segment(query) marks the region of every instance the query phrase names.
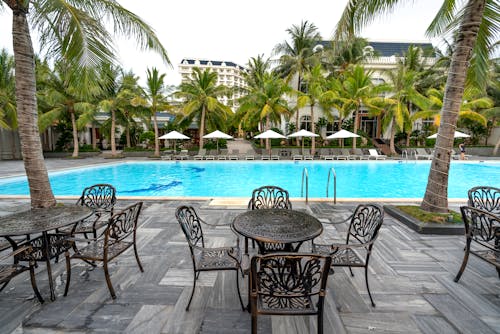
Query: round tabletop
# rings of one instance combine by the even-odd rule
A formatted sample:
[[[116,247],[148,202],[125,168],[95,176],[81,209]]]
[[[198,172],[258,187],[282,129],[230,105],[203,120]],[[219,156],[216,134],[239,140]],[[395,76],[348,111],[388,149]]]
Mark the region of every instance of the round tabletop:
[[[12,236],[30,234],[49,231],[66,226],[88,217],[93,211],[89,208],[84,206],[74,205],[65,205],[46,208],[33,209],[26,211],[15,213],[11,215],[0,217],[0,236]]]
[[[316,237],[322,233],[323,229],[321,222],[315,217],[301,211],[282,209],[261,209],[259,210],[250,210],[236,216],[233,221],[232,226],[236,232],[246,237],[262,242],[293,243],[306,241]]]

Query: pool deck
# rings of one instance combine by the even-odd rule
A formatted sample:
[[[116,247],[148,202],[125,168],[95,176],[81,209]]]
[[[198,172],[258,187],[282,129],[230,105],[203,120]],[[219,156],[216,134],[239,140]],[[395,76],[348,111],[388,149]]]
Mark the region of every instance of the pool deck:
[[[111,279],[117,293],[117,300],[112,300],[107,289],[101,267],[94,269],[82,262],[72,261],[73,274],[68,297],[62,296],[66,278],[64,261],[54,264],[53,270],[58,298],[53,302],[48,301],[41,305],[33,295],[27,273],[16,277],[0,294],[0,333],[201,333],[205,334],[250,333],[250,314],[241,311],[236,293],[233,272],[201,273],[190,311],[186,312],[185,308],[192,286],[192,269],[187,245],[174,215],[175,208],[182,204],[194,205],[201,217],[218,226],[205,229],[210,247],[228,244],[235,238],[228,225],[236,215],[246,210],[246,203],[229,200],[184,200],[145,201],[138,231],[138,251],[145,270],[142,274],[137,267],[132,250],[128,251],[110,265]],[[453,281],[463,258],[464,236],[419,235],[386,214],[379,238],[375,245],[369,272],[370,287],[377,307],[371,307],[367,293],[362,269],[354,269],[355,276],[351,277],[345,268],[338,269],[329,278],[325,308],[324,333],[500,333],[500,280],[494,267],[472,256],[459,284]],[[355,203],[334,205],[330,202],[310,202],[308,206],[302,201],[294,201],[294,208],[313,214],[325,224],[325,239],[345,234],[346,224],[330,224],[348,216]],[[260,316],[258,333],[287,334],[316,332],[315,321],[312,317],[296,317]],[[29,199],[0,199],[0,216],[29,208]],[[47,161],[49,170],[101,162],[94,159]],[[44,264],[40,263],[36,271],[37,282],[44,298],[48,299],[48,282]],[[14,164],[0,162],[0,176],[7,170],[22,172],[22,163]],[[247,280],[240,277],[242,297],[246,300]],[[117,206],[123,207],[132,202],[119,199]],[[75,200],[63,199],[58,201],[73,204]],[[302,249],[309,251],[309,243]],[[453,203],[454,207],[464,203]]]

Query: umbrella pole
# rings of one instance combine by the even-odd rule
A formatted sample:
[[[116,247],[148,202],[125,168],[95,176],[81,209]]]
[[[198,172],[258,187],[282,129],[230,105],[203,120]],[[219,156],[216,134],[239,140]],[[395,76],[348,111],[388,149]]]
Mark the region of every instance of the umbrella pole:
[[[302,142],[302,155],[304,155],[304,137],[301,138]]]

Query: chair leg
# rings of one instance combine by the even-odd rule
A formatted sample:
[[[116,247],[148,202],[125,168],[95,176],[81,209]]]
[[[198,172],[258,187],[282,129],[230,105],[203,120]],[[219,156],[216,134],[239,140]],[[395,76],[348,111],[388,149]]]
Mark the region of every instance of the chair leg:
[[[137,250],[136,244],[134,241],[134,250],[136,261],[138,265],[141,272],[144,272],[143,267],[140,261]]]
[[[323,334],[323,313],[321,310],[318,314],[317,319],[317,333],[319,334]]]
[[[253,312],[252,311],[251,320],[251,333],[253,334],[257,334],[257,314]]]
[[[0,292],[7,286],[10,281],[9,279],[8,281],[4,282],[0,288]]]
[[[461,267],[454,280],[454,282],[458,282],[460,279],[464,271],[468,261],[470,250],[470,245],[471,241],[469,238],[466,243],[465,249],[464,252],[464,256]]]
[[[41,295],[38,289],[35,278],[34,267],[34,263],[30,263],[29,265],[30,275],[31,284],[34,292],[36,296],[40,303],[44,303],[44,300]]]
[[[69,251],[67,251],[65,252],[66,264],[66,273],[67,271],[66,284],[65,289],[64,296],[68,296],[67,295],[69,288],[71,277],[71,267],[70,260]]]
[[[236,286],[238,295],[242,309],[242,311],[245,311],[245,308],[242,299],[240,291],[239,282],[239,273],[237,268],[236,273]]]
[[[367,289],[372,306],[374,307],[376,306],[374,302],[370,291],[368,279],[368,266],[365,266],[365,280]]]
[[[193,286],[189,300],[188,305],[186,307],[186,311],[189,311],[190,304],[192,300],[196,286],[196,281],[198,277],[199,272],[194,272],[193,279]]]
[[[351,267],[348,267],[350,272],[351,276],[354,277],[354,274]]]
[[[106,282],[110,293],[112,298],[112,299],[116,299],[116,295],[113,287],[111,282],[109,273],[107,261],[104,261],[103,263],[103,267],[105,275]]]

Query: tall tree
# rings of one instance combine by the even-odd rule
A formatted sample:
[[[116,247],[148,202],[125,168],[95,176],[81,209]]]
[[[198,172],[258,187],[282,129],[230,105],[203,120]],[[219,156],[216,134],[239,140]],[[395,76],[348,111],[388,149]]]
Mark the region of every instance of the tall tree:
[[[377,95],[383,90],[381,86],[376,86],[372,83],[371,76],[371,71],[366,71],[364,67],[360,65],[356,65],[347,69],[344,75],[344,81],[342,82],[344,95],[343,99],[344,107],[345,109],[353,112],[354,123],[353,132],[357,133],[359,126],[359,115],[362,107],[365,107],[370,110],[380,110],[378,103],[379,99]],[[356,149],[356,140],[353,140],[353,149]]]
[[[181,84],[179,90],[173,94],[182,99],[182,114],[178,124],[189,125],[195,118],[199,125],[199,149],[203,149],[203,137],[205,133],[205,128],[214,130],[218,128],[224,129],[228,118],[232,115],[231,109],[218,100],[220,98],[231,95],[231,91],[225,86],[221,85],[217,85],[217,73],[212,72],[208,69],[202,71],[198,68],[193,68],[193,78],[188,81]]]
[[[455,47],[447,79],[441,121],[436,142],[435,150],[424,197],[421,204],[421,208],[427,211],[444,213],[448,211],[448,177],[455,130],[465,84],[467,78],[478,84],[486,79],[488,52],[497,39],[497,34],[500,28],[500,3],[496,0],[468,0],[463,4],[456,0],[444,0],[442,6],[428,29],[428,34],[437,35],[452,31],[456,33]],[[336,37],[340,39],[351,37],[364,26],[380,14],[390,12],[404,0],[370,0],[364,1],[350,0],[345,9],[337,26]],[[471,71],[467,71],[471,61]]]
[[[149,115],[153,120],[153,126],[155,137],[155,147],[154,156],[158,157],[160,156],[159,147],[159,134],[157,118],[157,111],[167,110],[168,106],[165,95],[165,90],[164,79],[167,74],[159,74],[159,71],[154,67],[151,69],[147,68],[147,77],[146,96],[148,103],[147,107],[149,111]]]
[[[14,77],[14,58],[8,53],[6,49],[2,49],[0,52],[0,128],[9,129],[12,135],[12,158],[16,158],[16,141],[14,135],[14,130],[17,129],[17,120],[15,96]]]
[[[297,81],[295,89],[301,92],[304,72],[318,62],[319,60],[315,53],[314,47],[321,42],[321,37],[316,26],[307,21],[302,21],[300,25],[294,25],[286,30],[292,42],[285,41],[275,46],[274,53],[280,56],[279,65],[275,70],[289,80],[296,78]],[[296,114],[295,128],[299,130],[299,110],[297,107]],[[297,145],[299,139],[297,137]]]
[[[245,123],[255,124],[257,121],[264,123],[265,130],[271,129],[271,125],[279,123],[282,116],[289,117],[290,113],[289,107],[285,95],[289,93],[291,89],[284,80],[280,78],[273,72],[265,72],[260,79],[260,84],[253,86],[247,95],[240,99],[240,106],[235,116],[240,119]],[[268,151],[270,147],[269,139],[266,139],[266,148]]]
[[[38,30],[42,44],[49,52],[48,54],[56,59],[62,59],[73,64],[71,69],[86,77],[85,81],[93,80],[93,73],[85,70],[104,62],[115,62],[114,50],[111,44],[111,36],[106,28],[110,27],[112,31],[134,39],[140,49],[151,49],[157,51],[167,63],[170,63],[166,52],[153,30],[136,15],[125,9],[115,0],[80,1],[76,0],[1,0],[0,9],[6,6],[11,9],[13,14],[12,29],[15,64],[15,79],[17,111],[22,154],[29,185],[31,202],[31,207],[50,207],[56,203],[50,184],[44,160],[38,125],[34,54],[30,31],[29,16],[33,27]]]

